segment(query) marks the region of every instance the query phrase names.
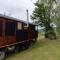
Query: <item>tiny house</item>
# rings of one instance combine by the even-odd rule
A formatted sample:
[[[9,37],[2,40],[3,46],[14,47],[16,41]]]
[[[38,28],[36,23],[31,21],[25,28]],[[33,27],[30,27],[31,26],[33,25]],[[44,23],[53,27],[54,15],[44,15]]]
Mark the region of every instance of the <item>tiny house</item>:
[[[28,48],[31,43],[36,41],[36,39],[38,36],[38,34],[36,30],[35,31],[35,27],[36,25],[29,23],[28,24],[28,28],[27,26],[27,22],[22,21],[18,19],[14,18],[8,16],[0,15],[0,60],[2,60],[5,55],[6,49],[7,49],[11,48],[11,50],[13,46],[15,51],[18,47],[19,49],[22,48]]]

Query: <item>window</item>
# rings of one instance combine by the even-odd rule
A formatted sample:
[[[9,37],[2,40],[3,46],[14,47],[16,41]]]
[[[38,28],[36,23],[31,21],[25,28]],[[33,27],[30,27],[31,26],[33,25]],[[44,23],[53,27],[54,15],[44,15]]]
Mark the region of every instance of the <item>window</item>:
[[[27,24],[24,24],[24,28],[26,31],[28,27]]]
[[[37,31],[38,30],[38,26],[35,26],[35,30]]]
[[[14,35],[15,31],[15,25],[14,21],[8,20],[6,24],[5,34],[8,36],[10,36]]]
[[[18,22],[17,27],[18,30],[21,30],[22,28],[22,23]]]

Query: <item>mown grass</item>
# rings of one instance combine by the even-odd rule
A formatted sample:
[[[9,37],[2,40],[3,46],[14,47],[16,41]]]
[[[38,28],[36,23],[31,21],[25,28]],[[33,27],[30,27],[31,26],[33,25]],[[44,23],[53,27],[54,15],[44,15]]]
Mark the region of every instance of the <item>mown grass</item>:
[[[13,54],[13,55],[8,57],[6,60],[60,60],[60,39],[52,40],[47,39],[43,38],[45,37],[39,36],[38,41],[31,47],[27,50],[23,51],[19,53]]]

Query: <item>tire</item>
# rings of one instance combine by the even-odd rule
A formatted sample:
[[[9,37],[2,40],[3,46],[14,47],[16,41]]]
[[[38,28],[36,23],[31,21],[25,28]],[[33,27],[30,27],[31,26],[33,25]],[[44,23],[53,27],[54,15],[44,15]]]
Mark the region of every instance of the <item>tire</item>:
[[[19,46],[17,45],[15,48],[15,53],[18,52],[22,51],[21,50]]]
[[[24,43],[22,48],[24,49],[22,50],[27,50],[29,47],[29,42],[26,42]]]
[[[0,51],[0,60],[4,60],[5,58],[5,51],[1,50]]]
[[[37,38],[36,38],[31,41],[34,43],[37,41]]]

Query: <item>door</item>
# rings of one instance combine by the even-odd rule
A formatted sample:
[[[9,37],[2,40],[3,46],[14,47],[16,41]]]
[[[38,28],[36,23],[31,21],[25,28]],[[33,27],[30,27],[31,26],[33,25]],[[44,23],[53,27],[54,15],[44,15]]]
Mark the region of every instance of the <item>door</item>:
[[[15,32],[15,22],[12,20],[8,20],[6,21],[5,30],[5,38],[7,41],[8,46],[10,44],[11,44],[15,43],[16,39]]]
[[[17,26],[16,37],[17,42],[19,42],[26,41],[28,37],[27,34],[27,30],[23,29],[22,24],[24,23],[18,22],[17,21]]]

